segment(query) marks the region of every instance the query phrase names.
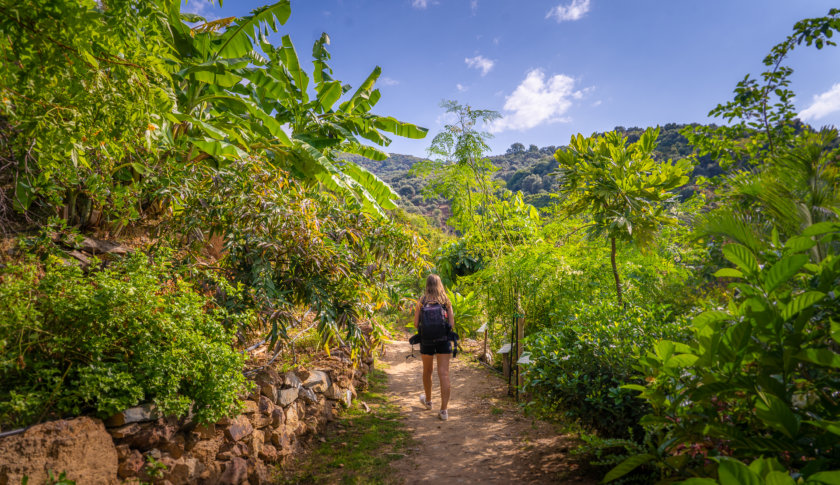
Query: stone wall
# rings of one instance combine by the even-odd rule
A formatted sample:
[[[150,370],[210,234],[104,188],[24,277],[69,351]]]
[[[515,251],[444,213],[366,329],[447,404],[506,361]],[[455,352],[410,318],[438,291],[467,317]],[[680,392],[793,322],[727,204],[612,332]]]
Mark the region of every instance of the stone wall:
[[[200,425],[190,419],[159,416],[152,404],[131,408],[104,421],[86,418],[42,424],[29,429],[24,434],[0,439],[0,484],[19,483],[23,473],[35,478],[28,483],[42,483],[48,469],[67,472],[68,479],[84,479],[91,465],[83,461],[66,460],[62,462],[32,461],[33,451],[27,448],[27,442],[42,449],[56,446],[33,436],[43,436],[43,427],[83,420],[91,421],[85,428],[95,428],[110,435],[117,460],[97,462],[97,483],[148,482],[159,484],[214,484],[271,483],[273,470],[288,457],[298,451],[303,443],[317,436],[334,417],[338,407],[348,407],[356,397],[356,390],[364,389],[372,361],[368,358],[354,370],[346,356],[339,352],[314,369],[279,374],[272,368],[263,369],[254,376],[255,390],[244,400],[245,408],[242,414],[211,424]],[[84,450],[92,437],[80,438],[75,442]],[[75,439],[71,434],[61,437],[66,443]],[[41,473],[33,477],[33,470]]]

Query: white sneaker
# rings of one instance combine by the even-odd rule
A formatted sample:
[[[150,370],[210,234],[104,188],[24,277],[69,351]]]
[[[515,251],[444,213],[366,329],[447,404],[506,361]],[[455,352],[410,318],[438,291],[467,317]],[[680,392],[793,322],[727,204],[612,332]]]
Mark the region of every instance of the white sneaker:
[[[428,410],[432,409],[432,405],[431,401],[426,401],[425,396],[423,395],[420,396],[420,401],[426,408]]]
[[[438,415],[438,416],[441,420],[446,421],[448,418],[448,411],[446,410],[441,410]]]

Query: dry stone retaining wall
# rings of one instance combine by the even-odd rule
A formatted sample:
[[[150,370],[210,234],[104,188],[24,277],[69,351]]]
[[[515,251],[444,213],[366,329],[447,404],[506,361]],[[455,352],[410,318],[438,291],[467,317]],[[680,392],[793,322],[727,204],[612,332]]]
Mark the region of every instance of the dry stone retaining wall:
[[[302,443],[320,433],[326,423],[334,419],[337,406],[349,407],[356,396],[356,389],[364,389],[372,361],[369,357],[355,370],[346,356],[339,354],[328,359],[329,368],[296,371],[279,374],[272,368],[263,369],[254,377],[255,389],[244,401],[244,413],[212,424],[200,425],[189,418],[180,419],[159,415],[152,404],[134,407],[103,421],[85,417],[34,426],[21,435],[0,439],[0,485],[18,483],[24,474],[30,476],[30,484],[46,482],[47,470],[66,471],[67,477],[81,483],[151,482],[157,484],[258,484],[272,482],[272,468],[300,449]],[[95,454],[106,458],[90,460],[88,451],[94,444],[104,450]],[[72,430],[62,434],[54,429]],[[76,459],[77,455],[89,458]]]

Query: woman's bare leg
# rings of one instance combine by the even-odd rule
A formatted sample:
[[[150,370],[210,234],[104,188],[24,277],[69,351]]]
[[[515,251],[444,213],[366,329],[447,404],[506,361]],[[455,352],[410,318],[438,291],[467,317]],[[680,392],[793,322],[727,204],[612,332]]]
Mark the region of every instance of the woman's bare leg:
[[[431,402],[432,386],[432,377],[434,357],[435,356],[431,355],[421,354],[421,357],[423,365],[423,370],[422,379],[425,393],[425,397],[427,402]]]
[[[446,410],[450,396],[450,389],[449,366],[451,354],[437,354],[438,371],[441,393],[441,410]]]

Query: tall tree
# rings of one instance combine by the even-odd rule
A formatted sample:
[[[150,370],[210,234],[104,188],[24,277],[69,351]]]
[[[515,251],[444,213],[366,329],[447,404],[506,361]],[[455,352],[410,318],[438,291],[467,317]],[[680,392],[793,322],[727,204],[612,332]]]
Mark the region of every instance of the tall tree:
[[[601,136],[584,137],[579,134],[571,138],[568,148],[557,149],[554,156],[559,163],[560,192],[566,197],[566,209],[569,214],[587,213],[593,220],[587,228],[591,237],[607,237],[611,246],[611,261],[619,306],[623,304],[621,281],[616,262],[616,240],[633,242],[643,245],[650,241],[662,225],[676,222],[666,211],[667,203],[675,197],[673,190],[687,183],[691,167],[687,160],[661,162],[654,160],[652,156],[660,130],[648,128],[636,142],[628,145],[626,137],[614,131]]]

